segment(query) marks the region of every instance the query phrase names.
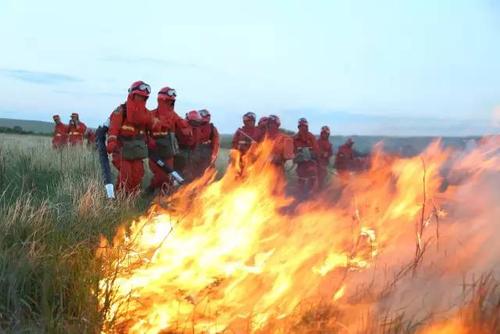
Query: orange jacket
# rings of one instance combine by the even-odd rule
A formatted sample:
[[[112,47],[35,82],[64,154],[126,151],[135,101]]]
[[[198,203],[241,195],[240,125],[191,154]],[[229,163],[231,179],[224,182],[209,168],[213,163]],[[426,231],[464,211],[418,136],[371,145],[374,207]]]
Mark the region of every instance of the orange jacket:
[[[62,146],[67,144],[68,134],[68,125],[61,123],[55,125],[54,130],[52,141],[53,146],[56,147]]]
[[[193,135],[195,142],[196,147],[207,145],[211,146],[211,152],[212,156],[217,155],[219,150],[220,140],[218,131],[216,127],[211,123],[204,123],[200,125],[193,127]]]
[[[87,130],[87,126],[82,122],[79,121],[78,123],[73,125],[69,125],[68,129],[69,143],[72,145],[83,144],[83,142],[84,136]]]
[[[139,118],[136,117],[137,122],[132,122],[130,118],[134,119],[131,114],[127,109],[127,104],[122,104],[113,111],[110,117],[110,123],[108,131],[108,141],[116,140],[120,141],[120,138],[130,138],[143,136],[145,141],[146,129],[153,129],[154,115],[147,110],[147,116],[143,115]]]
[[[152,115],[158,119],[159,119],[159,125],[155,131],[150,134],[154,137],[159,137],[164,136],[168,134],[168,132],[172,132],[189,127],[187,121],[182,118],[171,108],[164,108],[160,107],[151,111]]]
[[[266,134],[266,139],[271,141],[273,146],[271,156],[272,163],[278,165],[283,165],[286,161],[294,158],[294,147],[293,138],[279,131],[275,133],[268,131],[267,136]]]
[[[253,142],[260,142],[262,139],[261,130],[257,127],[248,127],[244,126],[238,129],[234,135],[232,141],[232,148],[238,150],[244,154],[250,147]]]
[[[346,145],[348,144],[344,144],[340,146],[336,155],[335,162],[335,168],[338,170],[348,170],[352,168],[353,166],[354,156],[352,146]]]
[[[317,142],[318,142],[319,150],[319,156],[318,160],[320,164],[324,166],[328,165],[329,161],[333,154],[332,146],[331,142],[327,139],[320,138]]]
[[[303,133],[299,132],[293,137],[294,145],[294,152],[296,153],[302,148],[308,148],[310,149],[312,154],[316,155],[316,157],[318,157],[320,152],[319,147],[317,141],[315,137],[312,133],[308,132]]]

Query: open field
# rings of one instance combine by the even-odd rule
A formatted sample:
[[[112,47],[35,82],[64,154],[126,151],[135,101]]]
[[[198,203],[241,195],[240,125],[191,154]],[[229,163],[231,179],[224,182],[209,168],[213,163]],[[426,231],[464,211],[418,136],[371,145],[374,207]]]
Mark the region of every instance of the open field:
[[[99,299],[91,292],[99,290],[99,283],[103,278],[103,263],[95,256],[100,234],[111,240],[119,225],[128,222],[145,212],[152,198],[142,197],[110,202],[104,198],[100,178],[100,170],[95,153],[85,148],[58,152],[51,149],[50,138],[31,136],[0,135],[0,332],[15,333],[98,333],[105,322],[104,314],[99,313]],[[472,283],[474,287],[466,287],[469,282],[464,276],[464,291],[463,304],[467,305],[463,318],[472,321],[497,319],[488,312],[500,312],[496,303],[500,302],[500,292],[493,276],[476,277]],[[365,326],[379,333],[416,333],[423,319],[410,320],[402,315],[400,319],[379,319],[382,324],[385,320],[394,322],[381,331],[378,323]],[[334,309],[326,308],[309,313],[309,317],[321,317],[339,311]],[[228,150],[223,150],[217,165],[218,170],[224,170],[227,163]],[[347,333],[336,327],[330,331],[319,328],[307,333]],[[149,171],[144,183],[148,183]],[[441,333],[437,331],[425,333]]]
[[[6,128],[20,127],[26,131],[31,131],[35,133],[39,133],[48,134],[52,133],[53,129],[53,123],[49,121],[45,122],[46,121],[27,120],[23,120],[4,118],[0,118],[0,127],[8,127]]]
[[[0,298],[0,332],[67,333],[96,332],[99,322],[95,300],[89,292],[93,290],[99,279],[99,265],[94,256],[95,248],[100,234],[112,236],[117,225],[144,211],[148,203],[143,199],[108,202],[104,199],[100,183],[99,169],[94,155],[86,149],[58,152],[51,150],[49,138],[22,136],[0,135]]]

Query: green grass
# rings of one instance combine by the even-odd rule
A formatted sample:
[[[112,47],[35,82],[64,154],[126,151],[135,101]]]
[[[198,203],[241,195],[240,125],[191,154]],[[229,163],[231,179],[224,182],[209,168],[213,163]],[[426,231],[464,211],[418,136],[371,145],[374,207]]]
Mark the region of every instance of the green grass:
[[[119,224],[143,212],[148,204],[148,199],[144,198],[110,202],[103,197],[96,154],[84,148],[59,152],[50,149],[50,139],[31,136],[0,135],[0,185],[2,190],[0,196],[0,332],[29,332],[73,333],[94,332],[98,330],[100,321],[95,298],[91,293],[98,284],[100,269],[94,255],[100,233],[110,238]]]
[[[107,201],[104,197],[97,154],[86,147],[56,151],[51,148],[50,138],[36,136],[0,134],[0,332],[25,333],[82,333],[99,331],[100,325],[97,302],[91,292],[95,291],[100,277],[100,265],[94,255],[101,234],[112,239],[118,225],[146,212],[150,198],[141,196],[135,199],[130,198],[120,201]],[[222,172],[227,164],[227,150],[222,149],[216,166]],[[147,186],[151,175],[145,163],[146,176],[142,185]]]
[[[20,127],[26,131],[31,131],[37,133],[41,133],[48,134],[53,132],[53,127],[54,127],[53,123],[50,118],[48,121],[24,120],[4,118],[0,118],[0,127],[5,127],[12,128],[16,126]]]

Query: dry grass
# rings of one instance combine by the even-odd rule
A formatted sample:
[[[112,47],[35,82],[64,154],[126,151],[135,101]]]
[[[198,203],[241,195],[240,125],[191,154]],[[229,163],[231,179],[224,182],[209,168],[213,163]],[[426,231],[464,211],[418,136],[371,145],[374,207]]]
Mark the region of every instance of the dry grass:
[[[109,202],[103,196],[96,153],[84,148],[59,152],[50,149],[50,138],[30,136],[0,135],[0,201],[0,332],[25,332],[78,333],[99,331],[100,319],[95,298],[92,294],[100,277],[100,265],[95,258],[94,253],[101,234],[112,236],[117,225],[144,211],[148,200],[141,198],[118,202]]]
[[[110,202],[104,198],[100,178],[100,171],[95,153],[84,148],[59,152],[51,149],[49,137],[0,135],[0,332],[17,333],[95,333],[101,330],[102,319],[94,292],[98,290],[98,283],[102,276],[102,265],[94,255],[101,234],[111,238],[119,224],[143,212],[148,205],[149,198],[141,198]],[[457,318],[479,333],[500,333],[500,295],[499,284],[490,276],[483,276],[478,280],[464,284],[463,300],[456,311]],[[302,313],[288,325],[289,332],[302,333],[345,333],[346,311],[331,304],[322,304]],[[359,333],[418,333],[422,328],[424,323],[429,321],[446,322],[446,319],[431,314],[428,319],[413,319],[411,315],[402,313],[389,315],[379,314],[367,314]],[[223,150],[216,166],[219,171],[223,171],[227,163],[228,150]]]

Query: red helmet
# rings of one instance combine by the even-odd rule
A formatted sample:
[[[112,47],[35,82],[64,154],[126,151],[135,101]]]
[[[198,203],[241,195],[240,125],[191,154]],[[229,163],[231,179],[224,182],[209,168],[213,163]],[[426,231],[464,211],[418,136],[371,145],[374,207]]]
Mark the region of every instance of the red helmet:
[[[151,88],[149,85],[142,81],[137,81],[132,84],[128,90],[129,95],[132,96],[136,94],[141,96],[148,97],[151,92]]]
[[[209,122],[211,118],[211,116],[210,112],[206,109],[203,109],[199,110],[199,113],[202,119],[205,121]]]
[[[248,120],[248,121],[252,121],[255,122],[256,120],[256,114],[252,112],[248,112],[243,115],[243,120],[244,122]]]
[[[308,126],[308,122],[306,118],[300,118],[298,121],[298,127],[303,126]]]
[[[281,126],[281,122],[279,117],[276,115],[270,115],[268,118],[268,123],[274,122],[279,127]]]
[[[322,126],[321,129],[321,133],[325,133],[330,134],[330,130],[328,126]]]
[[[202,121],[202,118],[200,114],[197,110],[192,110],[186,114],[186,119],[189,121]]]
[[[168,100],[175,101],[176,99],[176,90],[172,88],[168,87],[163,87],[158,93],[158,99],[164,100]]]
[[[269,118],[265,116],[264,116],[260,118],[258,122],[258,126],[261,127],[267,126],[267,124],[269,120]]]

